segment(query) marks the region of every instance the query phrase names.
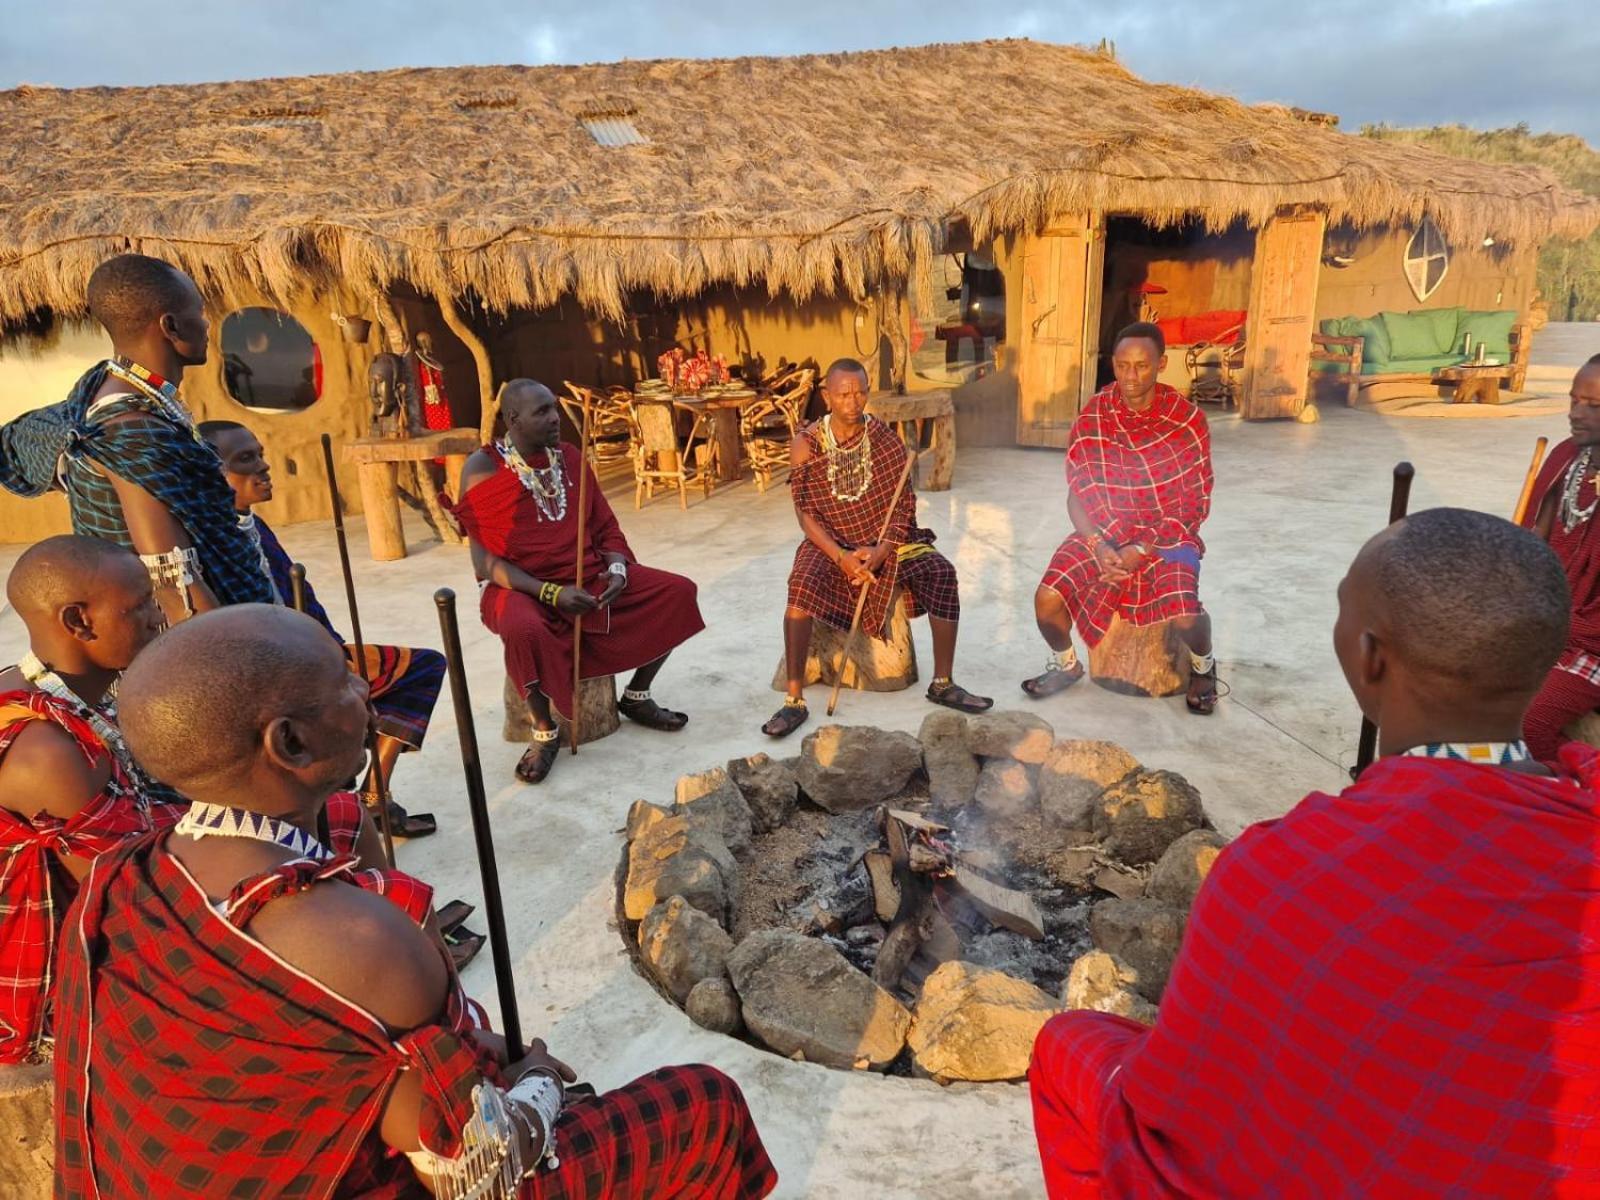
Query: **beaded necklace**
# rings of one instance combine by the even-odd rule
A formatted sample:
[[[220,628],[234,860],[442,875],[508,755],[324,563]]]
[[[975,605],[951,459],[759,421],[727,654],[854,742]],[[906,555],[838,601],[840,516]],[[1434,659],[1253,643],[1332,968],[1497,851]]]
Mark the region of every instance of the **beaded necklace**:
[[[66,705],[75,715],[88,724],[102,743],[112,754],[133,784],[135,806],[142,812],[148,812],[148,778],[133,758],[115,722],[116,710],[114,701],[109,697],[100,705],[94,705],[80,697],[51,669],[30,650],[20,660],[18,666],[24,678],[41,692]]]
[[[228,806],[193,801],[173,831],[199,840],[208,837],[235,837],[271,843],[288,849],[298,857],[322,862],[334,857],[333,852],[317,839],[289,822],[266,815]]]
[[[108,372],[132,387],[163,416],[186,431],[198,442],[203,441],[192,416],[178,398],[177,385],[141,366],[125,356],[119,355],[108,361]]]
[[[1452,742],[1430,743],[1408,749],[1403,756],[1454,760],[1486,765],[1504,766],[1529,760],[1531,755],[1525,743],[1519,740],[1511,742],[1488,743],[1484,742]]]
[[[511,468],[527,491],[532,495],[542,518],[555,524],[565,519],[568,505],[568,489],[564,476],[563,457],[558,448],[554,453],[547,449],[547,467],[536,468],[529,464],[507,435],[495,444],[507,466]]]
[[[1595,497],[1587,507],[1578,508],[1578,499],[1584,479],[1589,475],[1593,452],[1592,447],[1585,447],[1567,471],[1560,503],[1560,513],[1564,532],[1570,534],[1576,526],[1590,519],[1600,505],[1600,487]]]
[[[861,499],[872,485],[873,473],[869,424],[873,419],[869,416],[864,417],[861,434],[848,450],[838,443],[832,429],[832,413],[822,420],[823,443],[827,462],[827,475],[830,491],[834,498],[842,502],[853,502]]]

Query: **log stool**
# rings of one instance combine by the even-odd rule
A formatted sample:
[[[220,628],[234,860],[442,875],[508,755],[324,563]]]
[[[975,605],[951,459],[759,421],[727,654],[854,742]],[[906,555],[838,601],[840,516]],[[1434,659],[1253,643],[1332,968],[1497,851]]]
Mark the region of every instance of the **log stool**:
[[[1089,651],[1089,673],[1094,682],[1103,688],[1123,694],[1156,697],[1174,695],[1187,689],[1191,673],[1188,650],[1171,621],[1145,626],[1132,626],[1119,616],[1115,617],[1104,638]]]
[[[47,1064],[0,1066],[0,1182],[0,1194],[25,1200],[48,1200],[53,1191],[54,1153],[53,1065]]]
[[[862,634],[858,636],[855,651],[843,665],[843,686],[850,689],[882,692],[903,690],[918,680],[917,663],[905,598],[902,594],[896,597],[890,616],[889,639],[884,641]],[[847,632],[834,630],[820,621],[814,621],[804,681],[807,686],[819,682],[831,687],[835,681],[834,669],[849,637]],[[780,656],[771,686],[782,693],[787,687],[787,670],[784,658]]]
[[[604,737],[616,731],[620,724],[614,675],[582,679],[577,702],[581,720],[579,744],[586,744]],[[502,735],[505,742],[526,743],[531,739],[533,725],[527,702],[518,687],[507,676],[503,690],[505,713]],[[563,746],[567,743],[569,722],[557,712],[556,719]]]

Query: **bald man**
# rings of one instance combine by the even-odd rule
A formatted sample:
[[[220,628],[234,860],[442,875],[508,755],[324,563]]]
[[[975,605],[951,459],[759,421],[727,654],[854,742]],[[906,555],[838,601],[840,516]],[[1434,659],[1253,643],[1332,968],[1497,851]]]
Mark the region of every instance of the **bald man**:
[[[50,1002],[56,973],[57,940],[62,917],[92,859],[129,838],[172,825],[181,811],[170,792],[152,787],[125,749],[108,695],[119,674],[163,628],[150,580],[135,556],[112,544],[81,536],[50,537],[22,554],[7,581],[7,599],[26,625],[30,650],[20,665],[0,671],[0,1064],[43,1060],[51,1050]]]
[[[1568,739],[1567,726],[1600,706],[1600,522],[1594,518],[1600,502],[1597,478],[1600,474],[1600,355],[1595,355],[1575,374],[1570,391],[1569,425],[1572,436],[1555,447],[1544,462],[1534,488],[1524,522],[1547,540],[1564,565],[1572,600],[1572,621],[1567,645],[1529,709],[1523,732],[1534,755],[1544,761],[1555,761]]]
[[[169,623],[228,603],[271,602],[275,596],[254,536],[235,521],[232,497],[214,451],[195,435],[194,422],[177,393],[185,371],[206,362],[209,328],[201,295],[188,275],[160,259],[125,253],[99,264],[86,286],[89,312],[111,337],[114,354],[83,375],[65,401],[23,415],[0,428],[0,486],[29,497],[63,487],[68,495],[74,532],[114,542],[138,553],[150,574]]]
[[[504,642],[507,674],[527,698],[534,727],[532,741],[514,771],[523,782],[541,783],[556,762],[559,736],[553,713],[569,716],[574,710],[573,628],[581,617],[581,667],[584,679],[633,672],[617,708],[624,717],[652,729],[673,732],[683,728],[689,717],[658,705],[649,691],[669,652],[704,628],[692,580],[639,564],[595,478],[576,447],[560,444],[560,412],[552,392],[534,380],[516,379],[504,386],[500,403],[507,435],[469,458],[462,473],[461,497],[451,508],[468,539],[480,588],[482,621]],[[577,541],[579,472],[589,472],[581,587]]]
[[[1567,640],[1568,598],[1561,563],[1541,540],[1496,517],[1454,508],[1415,514],[1367,543],[1340,584],[1333,648],[1360,709],[1380,728],[1379,759],[1338,796],[1314,792],[1282,818],[1250,827],[1219,856],[1197,897],[1154,1028],[1093,1011],[1056,1016],[1040,1032],[1028,1078],[1049,1195],[1307,1198],[1432,1196],[1515,1197],[1600,1195],[1600,905],[1594,904],[1595,847],[1600,844],[1600,753],[1574,746],[1558,775],[1532,758],[1519,737],[1525,710]]]
[[[574,1074],[536,1042],[507,1056],[505,1044],[480,1027],[440,944],[422,931],[427,904],[398,872],[361,871],[318,839],[318,813],[362,761],[370,713],[366,687],[316,621],[280,607],[236,606],[187,621],[156,642],[125,675],[122,687],[125,731],[136,756],[193,802],[177,829],[98,862],[85,883],[62,966],[57,1063],[57,1191],[64,1196],[153,1194],[168,1198],[233,1196],[482,1195],[629,1197],[760,1197],[776,1179],[736,1084],[710,1067],[667,1068],[598,1098],[566,1093]],[[478,1149],[463,1153],[465,1132]]]

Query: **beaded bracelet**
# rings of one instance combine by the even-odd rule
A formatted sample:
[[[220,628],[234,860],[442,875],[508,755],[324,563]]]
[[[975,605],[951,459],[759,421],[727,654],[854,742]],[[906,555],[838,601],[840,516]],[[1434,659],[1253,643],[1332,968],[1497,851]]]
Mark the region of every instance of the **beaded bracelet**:
[[[557,605],[561,588],[560,584],[547,581],[540,586],[539,593],[539,599],[544,603],[552,607]]]

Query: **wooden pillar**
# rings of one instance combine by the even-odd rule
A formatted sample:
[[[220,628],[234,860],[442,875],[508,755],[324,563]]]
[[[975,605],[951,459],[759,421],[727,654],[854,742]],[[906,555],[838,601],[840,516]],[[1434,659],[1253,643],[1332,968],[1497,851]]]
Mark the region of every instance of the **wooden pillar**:
[[[444,455],[444,488],[452,500],[458,501],[460,497],[460,484],[466,461],[469,455]]]
[[[1310,359],[1318,283],[1327,214],[1304,209],[1280,211],[1258,231],[1252,268],[1250,305],[1247,318],[1244,377],[1239,410],[1245,419],[1295,418],[1304,421],[1316,420],[1316,409],[1308,402]]]
[[[396,464],[392,462],[365,462],[358,465],[358,478],[367,527],[371,557],[377,561],[390,561],[406,558],[406,549],[400,511]]]
[[[444,322],[454,335],[467,346],[473,357],[476,366],[481,406],[480,427],[480,439],[486,444],[492,439],[496,414],[496,390],[492,363],[487,347],[456,307],[455,299],[448,292],[441,290],[436,297]]]

